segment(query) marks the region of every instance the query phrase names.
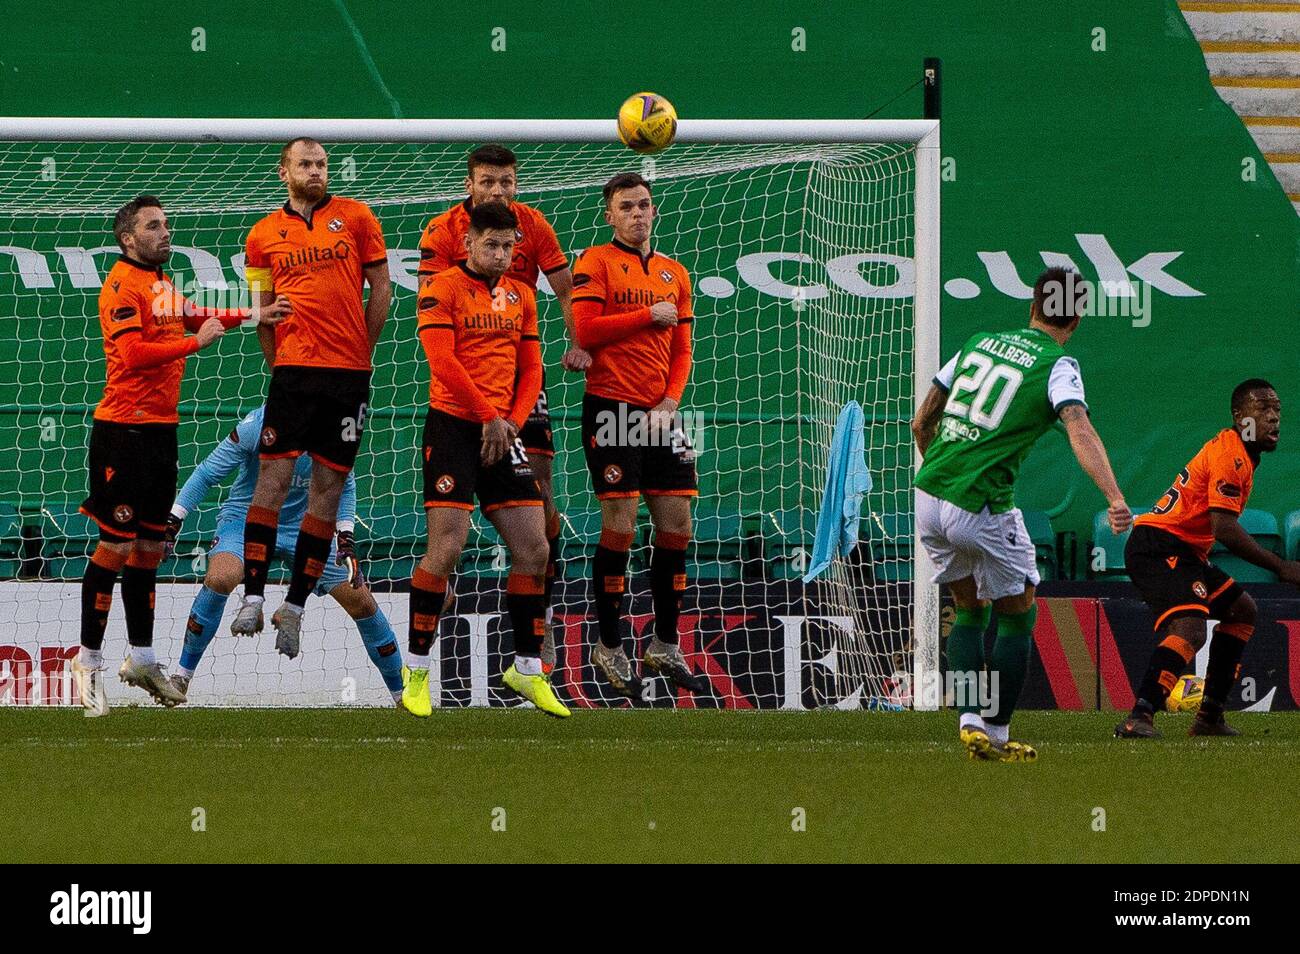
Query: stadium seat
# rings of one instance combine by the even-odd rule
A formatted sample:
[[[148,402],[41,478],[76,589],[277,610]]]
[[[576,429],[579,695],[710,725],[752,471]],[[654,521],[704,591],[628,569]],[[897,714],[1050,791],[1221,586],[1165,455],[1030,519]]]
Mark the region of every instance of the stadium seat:
[[[390,508],[371,507],[360,511],[357,516],[357,544],[368,577],[373,580],[401,580],[410,578],[416,561],[423,552],[427,534],[424,510],[412,507]]]
[[[1028,535],[1035,548],[1037,569],[1042,580],[1055,580],[1060,578],[1057,556],[1056,536],[1047,513],[1040,511],[1023,511],[1022,513]]]
[[[859,530],[860,538],[867,542],[870,548],[874,575],[878,580],[893,581],[910,580],[912,575],[913,545],[913,526],[911,513],[900,514],[895,513],[881,515],[865,514]]]
[[[42,539],[41,555],[45,563],[43,574],[46,578],[64,580],[77,580],[83,577],[90,556],[98,543],[99,533],[97,525],[89,518],[79,513],[79,502],[47,502],[41,508],[39,526]]]
[[[22,539],[22,520],[17,509],[9,504],[0,504],[0,578],[11,579],[18,576],[21,565]]]
[[[1283,540],[1275,517],[1267,511],[1248,508],[1240,516],[1239,523],[1261,547],[1280,556],[1283,552]],[[1231,553],[1221,544],[1216,542],[1211,551],[1210,559],[1225,572],[1239,582],[1276,582],[1278,577],[1270,571],[1255,565]]]
[[[1092,534],[1093,544],[1086,560],[1089,578],[1122,581],[1129,579],[1125,569],[1125,561],[1124,550],[1130,531],[1119,535],[1113,534],[1110,529],[1106,511],[1101,511],[1095,514]],[[1099,557],[1102,561],[1104,568],[1099,570],[1094,568]],[[1134,517],[1147,511],[1133,511]]]
[[[724,580],[739,580],[742,575],[742,518],[739,514],[702,511],[693,515],[692,545],[688,554],[688,574],[691,579]]]
[[[816,514],[809,510],[776,510],[763,514],[759,519],[759,530],[762,536],[766,569],[769,576],[774,579],[797,579],[802,577],[807,570],[815,533]]]
[[[1295,510],[1286,515],[1284,529],[1284,548],[1283,555],[1286,560],[1300,560],[1300,510]]]

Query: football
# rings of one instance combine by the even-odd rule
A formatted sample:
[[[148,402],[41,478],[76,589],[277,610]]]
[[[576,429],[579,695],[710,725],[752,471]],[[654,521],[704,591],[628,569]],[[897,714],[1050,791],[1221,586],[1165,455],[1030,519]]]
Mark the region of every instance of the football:
[[[1195,712],[1199,707],[1204,694],[1204,678],[1193,675],[1186,675],[1178,679],[1167,700],[1166,707],[1170,712]]]
[[[628,98],[619,109],[617,125],[619,137],[623,143],[636,152],[646,154],[662,151],[672,144],[677,130],[677,115],[673,106],[666,98],[651,92],[640,92]]]

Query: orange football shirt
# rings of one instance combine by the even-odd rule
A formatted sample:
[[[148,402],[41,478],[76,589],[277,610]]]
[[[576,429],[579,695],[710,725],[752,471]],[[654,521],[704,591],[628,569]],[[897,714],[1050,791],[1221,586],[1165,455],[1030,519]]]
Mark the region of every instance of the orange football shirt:
[[[151,268],[121,256],[110,270],[99,295],[98,309],[106,356],[106,384],[104,394],[93,416],[97,420],[121,423],[177,423],[180,386],[186,363],[184,356],[153,367],[134,370],[128,367],[122,352],[125,337],[138,334],[143,341],[156,344],[177,342],[186,335],[183,300],[161,268]],[[196,338],[190,353],[199,350]]]
[[[690,281],[686,268],[675,260],[653,251],[643,259],[639,250],[616,241],[585,250],[574,267],[574,302],[600,303],[602,315],[616,314],[646,308],[662,300],[675,303],[680,326],[693,321]],[[591,366],[586,370],[586,390],[594,395],[651,408],[663,400],[668,386],[674,329],[649,325],[621,340],[594,349]]]
[[[521,281],[505,276],[490,287],[485,280],[461,264],[422,281],[418,299],[418,330],[423,340],[425,331],[450,328],[455,337],[454,354],[495,414],[509,416],[514,402],[522,342],[538,341],[538,319],[533,289]],[[471,421],[489,420],[494,416],[470,406],[461,395],[454,394],[434,373],[430,376],[430,405],[451,415]]]
[[[332,369],[371,370],[371,353],[362,297],[363,269],[386,261],[387,251],[381,225],[367,205],[357,200],[326,195],[305,219],[288,204],[257,222],[247,236],[245,266],[250,287],[288,296],[293,313],[275,327],[276,366],[300,366]]]
[[[1244,510],[1252,489],[1254,465],[1237,431],[1228,427],[1207,442],[1179,474],[1170,488],[1158,501],[1151,512],[1137,517],[1134,523],[1155,527],[1173,534],[1197,550],[1202,559],[1207,559],[1214,542],[1209,511],[1218,510],[1239,514]]]
[[[555,231],[541,212],[523,203],[513,202],[510,206],[517,219],[516,244],[507,276],[524,283],[536,290],[539,272],[549,274],[568,266],[568,260],[560,246]],[[471,204],[468,198],[430,221],[421,236],[419,272],[420,277],[435,275],[467,260],[465,238],[468,232]]]

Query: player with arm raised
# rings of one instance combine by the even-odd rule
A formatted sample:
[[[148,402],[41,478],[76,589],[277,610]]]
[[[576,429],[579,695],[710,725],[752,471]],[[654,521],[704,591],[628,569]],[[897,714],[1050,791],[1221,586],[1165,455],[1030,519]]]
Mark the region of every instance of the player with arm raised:
[[[593,563],[593,595],[597,610],[599,637],[591,659],[616,692],[633,699],[641,687],[624,650],[621,629],[629,550],[634,536],[639,499],[644,493],[655,531],[650,573],[655,630],[643,656],[644,667],[693,692],[704,691],[704,680],[691,673],[678,645],[677,625],[686,582],[686,553],[692,531],[690,499],[698,495],[694,451],[681,425],[678,409],[690,373],[692,307],[689,275],[681,264],[652,248],[651,235],[655,210],[648,181],[633,172],[613,176],[603,188],[606,222],[613,227],[613,241],[584,251],[574,269],[574,319],[578,345],[591,353],[583,402],[582,440],[593,488],[601,508],[602,528]]]
[[[267,567],[277,545],[279,515],[300,456],[307,453],[313,462],[307,506],[298,532],[287,598],[272,618],[278,651],[292,659],[299,652],[303,606],[324,572],[333,539],[340,495],[358,454],[369,398],[372,352],[386,321],[392,294],[381,225],[365,203],[329,194],[327,151],[314,139],[298,138],[283,146],[278,172],[289,193],[285,204],[252,226],[246,242],[246,268],[250,289],[264,301],[277,294],[289,297],[293,316],[275,329],[272,375],[259,444],[261,464],[244,531],[244,594],[230,627],[237,636],[261,631]],[[363,284],[370,285],[369,299],[363,304]]]
[[[168,519],[168,540],[174,542],[186,516],[199,507],[215,486],[236,473],[232,488],[221,509],[215,540],[208,554],[204,585],[196,595],[186,629],[183,653],[171,681],[183,694],[188,692],[190,681],[219,624],[229,595],[243,579],[244,529],[260,466],[258,448],[263,425],[264,407],[250,412],[192,473],[177,496]],[[355,551],[354,532],[356,504],[355,476],[349,473],[341,495],[336,523],[336,540],[315,592],[332,596],[356,623],[367,653],[397,704],[402,693],[401,656],[391,625],[369,591]],[[275,555],[288,561],[293,557],[299,525],[305,512],[311,475],[311,459],[298,457],[289,492],[280,510]]]
[[[1234,423],[1206,442],[1148,514],[1139,515],[1125,549],[1126,571],[1155,616],[1154,629],[1159,641],[1138,691],[1138,699],[1129,717],[1115,728],[1115,735],[1124,738],[1157,738],[1153,715],[1162,709],[1179,675],[1206,642],[1207,617],[1218,620],[1211,640],[1203,699],[1188,734],[1195,736],[1234,736],[1240,733],[1225,723],[1224,712],[1228,696],[1235,682],[1244,648],[1255,630],[1256,602],[1225,572],[1208,560],[1215,541],[1249,562],[1275,572],[1283,582],[1300,585],[1300,563],[1285,560],[1261,547],[1237,522],[1249,498],[1261,456],[1276,449],[1280,434],[1281,402],[1271,384],[1258,378],[1242,382],[1231,394],[1230,409]]]
[[[572,273],[553,229],[541,212],[514,199],[517,193],[517,159],[512,151],[500,145],[490,144],[476,148],[468,155],[467,199],[431,220],[421,236],[419,274],[423,280],[466,260],[469,214],[476,204],[499,202],[507,205],[517,218],[516,243],[507,275],[536,291],[540,273],[545,275],[560,307],[571,344],[561,362],[570,371],[584,371],[590,364],[590,355],[574,343],[571,301],[573,282]],[[553,439],[543,372],[542,384],[538,399],[519,434],[543,497],[549,552],[546,573],[546,592],[548,607],[548,638],[543,650],[543,663],[548,673],[554,662],[554,647],[549,637],[550,599],[559,560],[560,518],[554,504],[552,484]]]
[[[1107,500],[1110,525],[1117,534],[1127,529],[1132,518],[1115,480],[1103,444],[1089,420],[1078,363],[1063,352],[1086,309],[1086,287],[1072,269],[1048,268],[1035,283],[1028,328],[972,335],[939,372],[913,420],[912,431],[925,460],[916,475],[917,527],[922,545],[938,570],[934,582],[948,584],[956,607],[956,620],[947,641],[948,665],[955,676],[961,741],[972,759],[1025,762],[1037,757],[1032,746],[1009,738],[1009,726],[1027,670],[1036,612],[1035,589],[1038,583],[1034,548],[1013,498],[1018,468],[1036,441],[1060,418],[1077,460]],[[998,616],[996,641],[987,663],[990,708],[981,711],[977,682],[985,673],[984,634],[990,620],[990,604]]]
[[[553,717],[568,717],[569,711],[555,695],[540,663],[547,605],[544,576],[548,554],[542,499],[518,434],[537,399],[542,377],[535,301],[531,287],[506,275],[515,244],[518,219],[504,203],[481,203],[470,210],[467,261],[421,281],[417,304],[419,336],[430,365],[430,401],[420,453],[428,531],[427,549],[415,568],[411,582],[407,683],[402,704],[416,716],[431,714],[428,677],[430,654],[450,576],[466,543],[475,496],[511,553],[505,602],[513,633],[515,659],[502,676],[505,686]]]
[[[80,510],[100,526],[99,541],[82,581],[81,650],[73,666],[86,716],[101,716],[109,712],[103,680],[102,641],[119,572],[130,650],[118,675],[123,681],[146,690],[156,701],[169,706],[184,702],[186,697],[165,678],[153,652],[153,626],[157,569],[162,559],[168,506],[175,492],[178,469],[177,429],[179,392],[187,357],[206,347],[251,315],[247,310],[206,309],[195,305],[179,294],[162,268],[171,256],[170,227],[158,198],[144,194],[125,204],[115,215],[114,234],[122,253],[106,278],[99,297],[99,317],[106,355],[106,387],[94,414],[89,450],[90,493]],[[261,320],[274,324],[287,309],[286,300],[270,300]]]

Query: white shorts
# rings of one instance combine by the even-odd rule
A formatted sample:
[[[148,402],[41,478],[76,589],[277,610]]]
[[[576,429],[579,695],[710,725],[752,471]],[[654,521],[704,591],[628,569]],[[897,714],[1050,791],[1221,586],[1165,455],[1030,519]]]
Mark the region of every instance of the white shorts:
[[[1019,508],[993,515],[987,508],[977,514],[916,489],[917,524],[922,544],[937,570],[933,583],[946,583],[974,576],[979,599],[994,600],[1023,593],[1028,586],[1037,586],[1040,580],[1036,567],[1036,552],[1027,532]]]

